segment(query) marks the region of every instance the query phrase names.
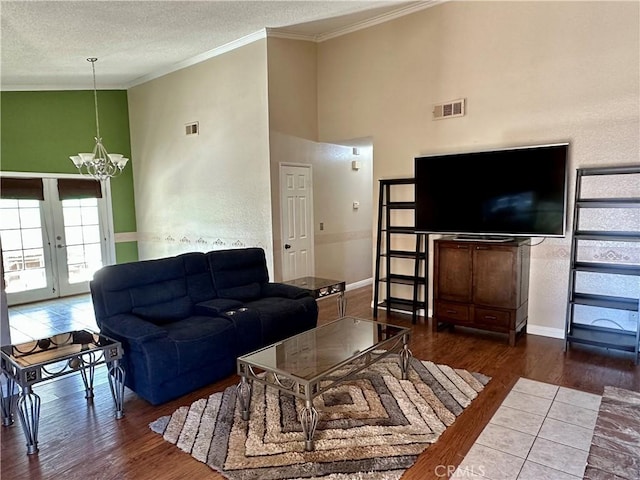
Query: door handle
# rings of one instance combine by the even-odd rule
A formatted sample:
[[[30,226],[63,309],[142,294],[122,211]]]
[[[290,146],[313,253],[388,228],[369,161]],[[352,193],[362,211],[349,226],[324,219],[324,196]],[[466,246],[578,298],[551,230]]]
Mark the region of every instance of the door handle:
[[[57,248],[61,249],[59,248],[65,248],[68,246],[66,245],[58,244],[57,247]]]
[[[291,245],[289,244],[285,244],[284,247],[286,249],[290,249],[291,247]]]

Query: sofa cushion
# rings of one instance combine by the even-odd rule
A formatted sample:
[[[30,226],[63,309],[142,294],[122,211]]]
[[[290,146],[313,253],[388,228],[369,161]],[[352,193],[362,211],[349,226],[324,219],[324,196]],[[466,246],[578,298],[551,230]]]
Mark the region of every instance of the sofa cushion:
[[[258,299],[261,295],[261,287],[259,283],[256,282],[248,284],[229,288],[218,289],[218,295],[220,298],[240,300],[243,301],[249,301]]]
[[[168,338],[173,341],[173,345],[177,354],[178,371],[182,373],[194,370],[201,370],[209,368],[215,368],[215,365],[225,359],[231,359],[231,364],[235,363],[236,341],[235,327],[231,321],[221,317],[192,316],[182,321],[170,323],[165,326]]]
[[[262,328],[262,340],[264,344],[270,344],[290,336],[301,332],[309,328],[305,321],[307,314],[304,304],[299,301],[295,300],[278,297],[271,297],[260,299],[246,303],[246,307],[250,309],[258,312]]]
[[[190,298],[187,296],[183,296],[170,301],[161,303],[134,307],[131,312],[140,317],[157,325],[162,325],[186,318],[192,314],[193,308]]]

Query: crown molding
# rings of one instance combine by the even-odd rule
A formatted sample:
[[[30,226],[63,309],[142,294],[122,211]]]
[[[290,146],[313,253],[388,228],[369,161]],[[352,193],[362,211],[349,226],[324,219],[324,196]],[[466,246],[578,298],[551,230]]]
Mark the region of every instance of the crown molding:
[[[127,84],[125,88],[130,88],[179,70],[183,69],[210,59],[267,37],[267,29],[260,30],[218,47],[167,67],[147,75],[138,78]]]
[[[68,85],[62,85],[58,84],[54,85],[24,85],[22,84],[18,85],[4,84],[0,86],[0,91],[5,92],[18,91],[16,92],[25,91],[89,91],[93,92],[93,88],[88,86]],[[128,86],[124,84],[115,84],[111,85],[104,85],[98,88],[97,91],[122,90],[127,90]]]
[[[311,35],[296,33],[269,27],[270,28],[266,28],[267,36],[269,38],[277,38],[293,40],[309,41],[313,42],[317,42],[318,36],[316,35]]]
[[[367,20],[362,21],[334,31],[321,34],[316,37],[316,41],[319,43],[348,34],[399,18],[412,14],[448,1],[449,0],[425,0],[418,3],[397,9]]]
[[[448,1],[449,0],[424,0],[408,6],[400,8],[360,22],[326,33],[315,35],[302,34],[276,28],[266,28],[267,37],[280,38],[294,40],[310,41],[319,43],[383,23],[412,14]]]

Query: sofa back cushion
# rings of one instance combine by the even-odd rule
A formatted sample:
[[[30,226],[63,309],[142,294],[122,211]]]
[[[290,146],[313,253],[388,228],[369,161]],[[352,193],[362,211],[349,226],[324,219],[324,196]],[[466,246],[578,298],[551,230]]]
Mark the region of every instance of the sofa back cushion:
[[[258,299],[261,295],[261,285],[256,282],[248,284],[229,288],[219,289],[218,294],[219,298],[226,299],[232,299],[244,301],[249,301]]]
[[[144,306],[133,307],[132,312],[136,315],[157,325],[162,325],[186,318],[192,315],[193,311],[193,304],[191,300],[188,296],[184,296],[160,303],[154,303]]]
[[[186,277],[186,283],[187,293],[193,304],[209,300],[215,297],[212,279],[209,269],[208,261],[204,253],[197,252],[181,254],[177,258],[182,258],[184,266],[184,273]]]
[[[261,285],[267,283],[269,279],[264,249],[259,248],[236,249],[213,251],[206,254],[215,289],[218,297],[223,298],[232,298],[242,300],[250,300],[259,298]]]
[[[173,257],[106,266],[96,273],[91,284],[94,305],[98,325],[105,318],[124,313],[133,313],[156,323],[165,323],[190,316],[195,303],[213,298],[213,286],[206,257],[203,253],[190,253]]]

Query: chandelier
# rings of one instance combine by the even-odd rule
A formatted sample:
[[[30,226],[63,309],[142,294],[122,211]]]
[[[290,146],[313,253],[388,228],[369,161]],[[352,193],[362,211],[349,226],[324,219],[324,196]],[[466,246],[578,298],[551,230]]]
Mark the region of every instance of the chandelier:
[[[86,59],[92,64],[96,128],[95,145],[92,153],[81,153],[69,157],[79,172],[83,175],[92,177],[100,181],[117,176],[121,174],[129,159],[120,154],[109,154],[106,150],[102,143],[102,139],[100,135],[97,94],[95,68],[95,62],[99,59],[91,57]]]

